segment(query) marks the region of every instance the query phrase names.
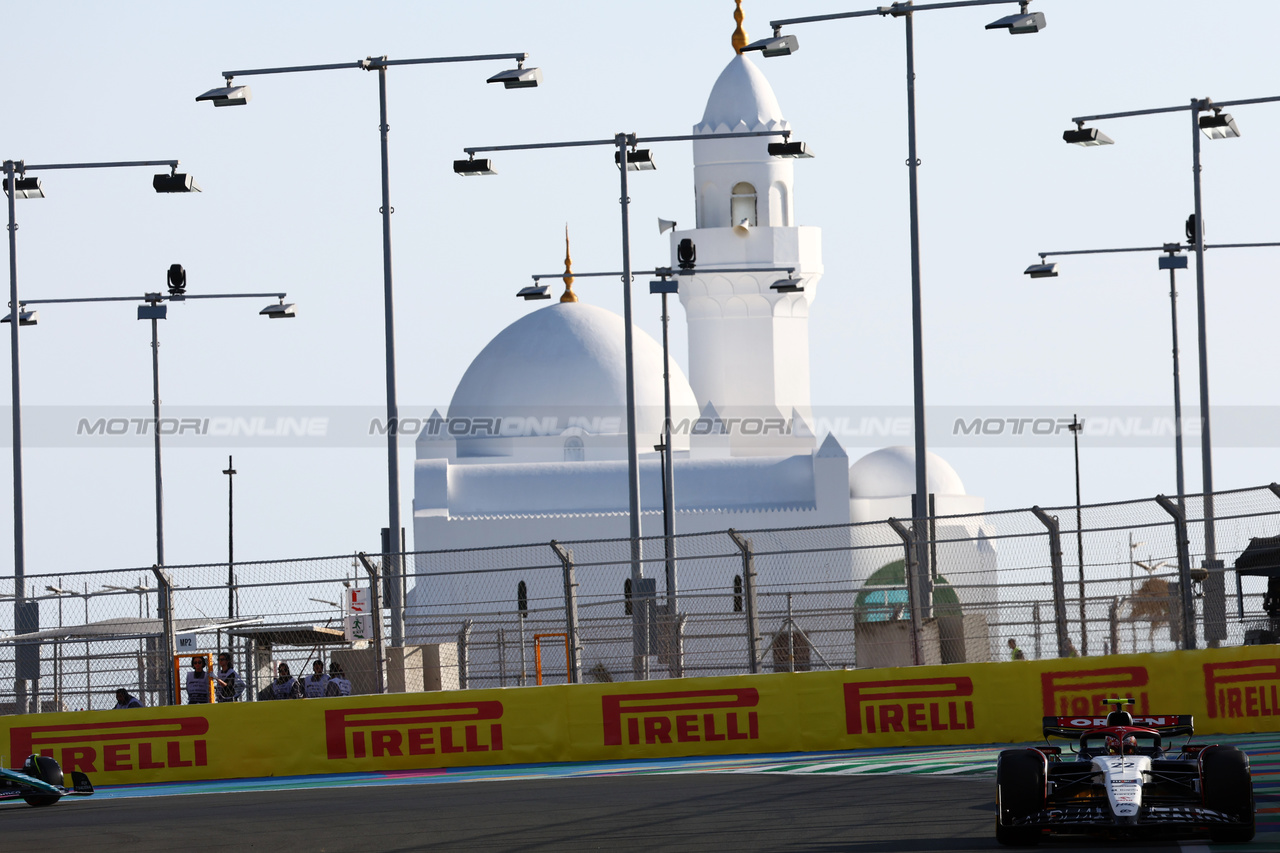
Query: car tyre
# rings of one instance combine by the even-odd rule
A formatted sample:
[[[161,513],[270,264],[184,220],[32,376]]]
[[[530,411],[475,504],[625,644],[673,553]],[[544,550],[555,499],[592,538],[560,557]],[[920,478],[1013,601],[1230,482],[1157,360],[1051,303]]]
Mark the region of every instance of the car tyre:
[[[1045,761],[1043,756],[1035,750],[1026,749],[1022,750],[1006,750],[1000,754],[997,765],[997,799],[996,838],[1000,844],[1008,846],[1033,846],[1039,843],[1042,833],[1037,828],[1007,826],[1005,821],[1034,814],[1043,809],[1045,798]]]
[[[1200,757],[1204,802],[1207,807],[1235,817],[1243,822],[1239,824],[1214,826],[1210,828],[1211,840],[1219,842],[1247,842],[1253,839],[1255,834],[1255,807],[1252,781],[1248,757],[1238,748],[1230,746],[1212,746],[1203,751]]]
[[[54,786],[62,787],[64,781],[63,771],[57,761],[52,757],[40,755],[31,755],[24,764],[23,773]],[[29,806],[40,807],[52,805],[59,801],[61,794],[36,793],[22,794],[22,798]]]

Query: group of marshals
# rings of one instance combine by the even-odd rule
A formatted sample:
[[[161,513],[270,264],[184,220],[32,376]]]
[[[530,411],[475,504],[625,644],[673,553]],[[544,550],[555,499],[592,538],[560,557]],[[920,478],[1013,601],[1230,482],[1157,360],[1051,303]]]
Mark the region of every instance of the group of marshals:
[[[276,678],[257,695],[260,700],[311,698],[351,695],[351,682],[346,678],[340,663],[331,662],[328,675],[324,671],[323,661],[317,659],[313,664],[313,674],[301,681],[293,676],[287,663],[279,663]],[[206,673],[206,662],[203,656],[191,657],[191,668],[186,677],[186,689],[188,704],[209,704],[211,688],[216,692],[216,702],[238,702],[246,686],[233,667],[230,654],[221,652],[218,656],[218,672]]]

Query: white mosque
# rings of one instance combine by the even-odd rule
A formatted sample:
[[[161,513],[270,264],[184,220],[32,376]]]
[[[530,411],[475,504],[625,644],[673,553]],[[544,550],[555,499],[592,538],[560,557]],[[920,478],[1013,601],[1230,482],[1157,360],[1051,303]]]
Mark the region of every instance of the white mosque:
[[[672,362],[674,521],[676,534],[826,525],[909,517],[915,458],[911,448],[891,447],[872,452],[852,464],[835,436],[815,436],[810,391],[808,319],[823,276],[820,228],[796,224],[794,160],[769,156],[770,137],[694,140],[696,228],[671,232],[671,266],[678,267],[677,247],[687,240],[697,249],[694,274],[679,277],[679,296],[688,324],[688,377]],[[446,417],[435,414],[416,440],[412,545],[420,551],[628,537],[629,533],[623,318],[577,298],[566,256],[566,288],[559,300],[503,328],[476,356],[456,387]],[[664,416],[662,345],[635,327],[633,347],[643,536],[662,535],[662,459],[657,451]],[[695,135],[790,129],[767,79],[748,57],[736,52],[713,86]],[[835,584],[851,591],[903,552],[849,550],[827,560],[789,563],[773,557],[774,582]],[[473,601],[475,613],[494,611],[495,591],[514,600],[517,580],[421,579],[407,595],[410,616]],[[944,460],[930,453],[929,484],[937,515],[982,512],[983,499],[966,495],[959,477]],[[729,589],[734,580],[733,563],[681,561],[680,590]],[[622,564],[615,571],[578,572],[583,599],[619,598],[629,570]],[[886,527],[840,530],[847,547],[900,544]],[[802,289],[783,293],[771,287],[786,273],[732,271],[758,267],[793,268]],[[560,589],[534,590],[530,580],[529,597],[555,599]],[[993,570],[993,553],[973,554],[975,563]],[[645,566],[662,587],[661,560]],[[746,43],[740,26],[734,48]]]

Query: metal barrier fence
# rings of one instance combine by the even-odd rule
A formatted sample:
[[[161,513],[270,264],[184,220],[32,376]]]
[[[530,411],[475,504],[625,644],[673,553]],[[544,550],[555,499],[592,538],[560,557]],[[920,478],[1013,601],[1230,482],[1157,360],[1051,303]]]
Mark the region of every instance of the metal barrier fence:
[[[1253,538],[1280,534],[1280,486],[1216,493],[1216,542],[1225,567],[1203,569],[1203,497],[1189,495],[1183,508],[1165,499],[934,517],[919,548],[909,520],[817,527],[714,532],[642,539],[641,577],[632,577],[630,540],[591,540],[375,556],[358,555],[261,562],[29,574],[20,632],[15,632],[12,579],[0,579],[0,712],[112,707],[118,686],[155,705],[174,700],[174,653],[231,651],[251,700],[268,687],[279,662],[306,676],[314,660],[339,661],[358,693],[945,663],[1157,651],[1275,639],[1263,603],[1267,579],[1237,576],[1231,565]],[[404,565],[406,649],[389,649],[384,563]],[[352,642],[344,631],[341,604],[352,589],[370,589],[370,640]],[[667,577],[667,547],[673,548],[674,577]]]

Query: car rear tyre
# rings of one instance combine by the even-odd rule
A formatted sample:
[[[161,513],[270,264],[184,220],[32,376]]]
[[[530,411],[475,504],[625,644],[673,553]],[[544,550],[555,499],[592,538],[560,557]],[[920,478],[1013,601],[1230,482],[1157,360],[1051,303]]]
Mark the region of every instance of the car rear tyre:
[[[1040,843],[1041,831],[1035,828],[1011,826],[1007,824],[1018,818],[1031,816],[1044,808],[1045,776],[1045,764],[1043,756],[1035,750],[1006,750],[1000,754],[997,766],[997,799],[996,838],[1000,844],[1008,846],[1032,846]]]
[[[1205,750],[1200,757],[1203,785],[1204,804],[1209,808],[1237,818],[1242,823],[1231,825],[1216,826],[1209,828],[1212,840],[1222,842],[1246,842],[1252,840],[1255,834],[1255,811],[1253,789],[1248,757],[1237,748],[1229,746],[1213,746]]]

